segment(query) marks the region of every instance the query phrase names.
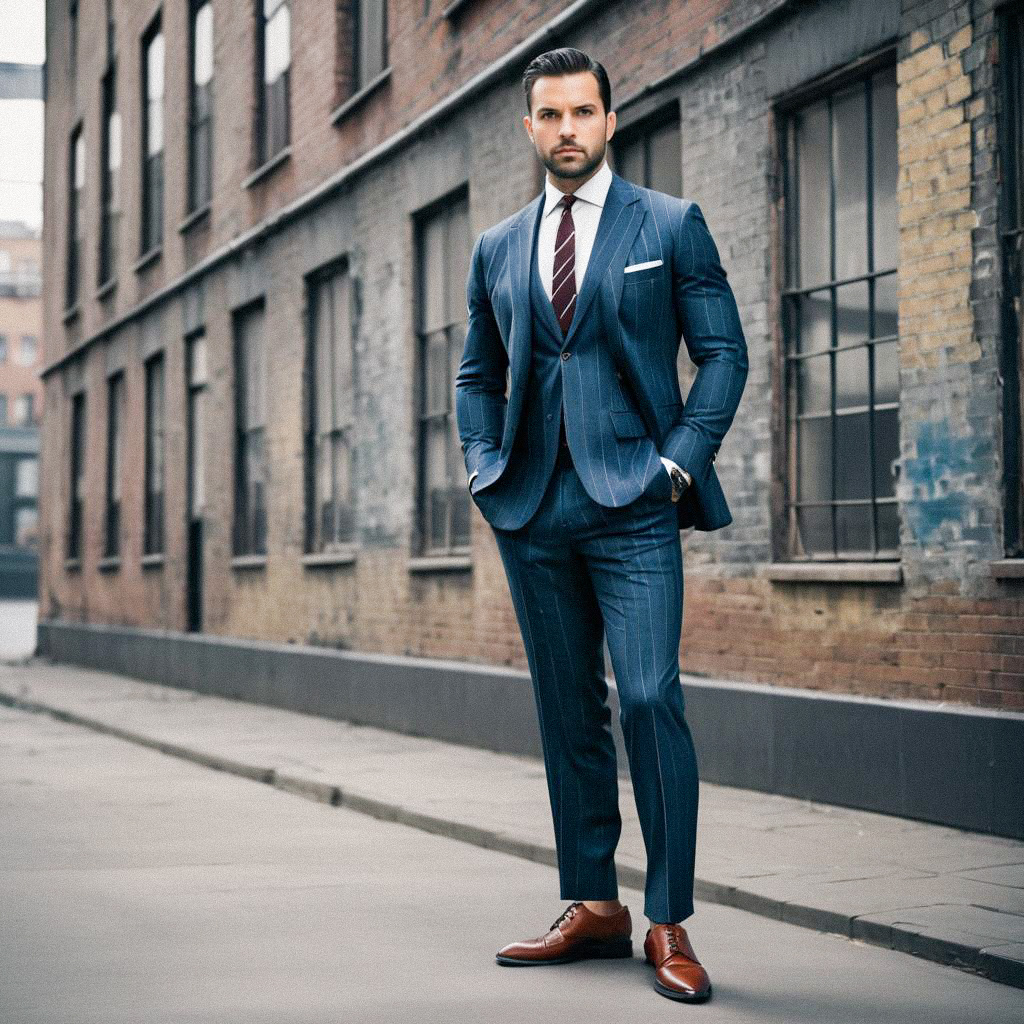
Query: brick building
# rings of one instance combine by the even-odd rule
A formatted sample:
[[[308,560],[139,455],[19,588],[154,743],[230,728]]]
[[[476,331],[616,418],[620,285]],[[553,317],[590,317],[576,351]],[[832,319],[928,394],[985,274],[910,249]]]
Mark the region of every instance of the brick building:
[[[39,232],[20,222],[0,221],[0,597],[27,597],[36,595],[38,580],[38,510],[40,422],[44,386],[38,375],[43,364],[41,282],[41,240]]]
[[[740,410],[715,463],[735,519],[722,531],[684,535],[686,589],[681,668],[695,677],[1024,711],[1024,517],[1020,386],[1024,140],[1022,5],[975,0],[623,2],[289,2],[247,4],[48,0],[44,306],[49,361],[44,371],[41,624],[86,626],[99,637],[132,627],[521,668],[526,662],[491,532],[469,501],[452,414],[452,381],[461,350],[468,254],[477,233],[523,206],[540,190],[543,173],[522,127],[521,71],[532,55],[560,44],[584,48],[608,67],[619,121],[612,162],[629,179],[700,202],[735,292],[749,345],[750,373]]]

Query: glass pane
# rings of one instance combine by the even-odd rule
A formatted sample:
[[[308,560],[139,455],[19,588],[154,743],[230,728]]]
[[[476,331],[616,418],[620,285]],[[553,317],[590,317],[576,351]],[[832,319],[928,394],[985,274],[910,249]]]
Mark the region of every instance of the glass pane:
[[[425,404],[424,411],[427,415],[446,412],[449,408],[449,375],[448,370],[449,358],[446,333],[442,330],[427,336],[424,348],[425,353],[424,370]]]
[[[825,100],[810,106],[799,115],[797,133],[797,174],[799,234],[799,286],[804,287],[830,280],[830,208],[829,199],[830,177],[828,117]]]
[[[85,179],[85,142],[83,133],[80,129],[76,135],[74,147],[74,187],[76,191],[81,189],[84,185]]]
[[[352,345],[350,330],[350,276],[345,273],[335,273],[332,278],[330,286],[334,296],[334,426],[347,426],[353,421],[353,388]]]
[[[798,477],[797,496],[800,501],[832,500],[832,485],[831,481],[832,459],[830,418],[802,420],[797,424],[798,436]]]
[[[282,4],[270,18],[265,27],[264,82],[269,85],[274,82],[290,64],[290,8],[288,4]]]
[[[896,73],[895,67],[876,72],[872,80],[872,147],[873,169],[874,265],[875,270],[897,267],[898,262],[898,227],[897,193],[898,183]]]
[[[831,510],[827,508],[805,508],[796,510],[798,537],[797,555],[832,554],[832,539]]]
[[[859,413],[846,415],[837,415],[835,422],[836,436],[836,499],[870,499],[871,464],[869,458],[869,413]]]
[[[461,202],[450,211],[448,222],[445,274],[446,286],[446,296],[445,323],[466,319],[466,284],[469,272],[469,261],[472,245],[470,234],[468,211],[468,203]]]
[[[841,507],[836,510],[836,535],[837,553],[844,555],[860,555],[873,556],[871,529],[871,506],[866,506]]]
[[[800,308],[799,345],[798,352],[818,352],[826,350],[831,347],[831,291],[822,291],[799,298]]]
[[[878,505],[877,510],[877,532],[879,552],[892,555],[898,553],[899,545],[898,514],[896,503]]]
[[[16,461],[16,473],[15,496],[21,498],[29,498],[38,496],[38,458],[21,458]]]
[[[191,392],[189,399],[191,406],[191,478],[190,482],[191,496],[191,505],[190,512],[192,518],[200,518],[205,508],[205,476],[204,472],[205,452],[205,416],[206,396],[203,390]]]
[[[895,495],[895,478],[893,472],[893,465],[899,457],[899,443],[898,410],[894,409],[875,410],[874,417],[875,443],[875,487],[876,497],[887,497]]]
[[[444,287],[445,245],[445,226],[443,217],[433,217],[423,225],[421,240],[421,253],[422,257],[421,272],[421,331],[426,332],[433,331],[445,325],[445,291]]]
[[[838,345],[844,345],[867,340],[870,334],[870,326],[868,314],[868,282],[863,281],[836,288]]]
[[[212,3],[206,3],[196,11],[194,25],[193,81],[196,86],[204,86],[212,80],[213,72],[213,26]]]
[[[837,280],[867,273],[867,148],[865,102],[865,89],[862,82],[836,95],[833,106],[834,163],[836,203],[836,232],[835,247]]]
[[[661,127],[650,136],[650,180],[646,182],[646,186],[673,196],[682,197],[682,164],[681,145],[679,125],[675,123]]]
[[[189,340],[189,355],[190,384],[197,386],[207,383],[208,378],[207,361],[207,349],[205,335],[198,335]]]
[[[898,332],[898,306],[897,287],[898,279],[896,274],[888,274],[875,279],[875,314],[874,337],[896,336]]]
[[[884,404],[898,401],[899,395],[899,384],[898,349],[896,341],[875,344],[874,349],[874,370],[875,374],[874,391],[874,399],[876,404]]]
[[[383,0],[361,0],[359,7],[360,22],[358,27],[359,47],[358,61],[359,79],[358,86],[362,87],[378,75],[385,67],[384,38],[384,9]]]
[[[164,94],[164,38],[162,32],[158,32],[150,41],[147,49],[146,60],[146,95],[149,100],[162,99]]]
[[[841,409],[868,405],[868,395],[869,365],[867,346],[836,352],[836,408]]]
[[[797,370],[797,405],[799,413],[826,412],[831,411],[831,353],[824,354],[798,360],[796,364]]]
[[[313,330],[313,355],[314,365],[312,386],[314,391],[313,429],[318,432],[329,431],[334,425],[331,417],[333,406],[332,392],[334,343],[333,314],[333,295],[326,283],[319,283],[314,291]]]

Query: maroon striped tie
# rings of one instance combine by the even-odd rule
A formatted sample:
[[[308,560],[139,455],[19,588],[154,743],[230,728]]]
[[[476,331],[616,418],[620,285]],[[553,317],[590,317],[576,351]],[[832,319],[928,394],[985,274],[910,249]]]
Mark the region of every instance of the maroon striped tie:
[[[559,201],[563,208],[556,236],[551,300],[559,323],[565,336],[572,321],[576,296],[575,263],[575,235],[574,224],[570,208],[576,197],[572,195],[566,195]]]

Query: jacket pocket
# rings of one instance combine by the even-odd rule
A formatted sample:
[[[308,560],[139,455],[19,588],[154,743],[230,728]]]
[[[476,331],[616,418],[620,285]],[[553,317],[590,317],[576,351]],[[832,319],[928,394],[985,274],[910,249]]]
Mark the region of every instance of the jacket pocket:
[[[638,412],[630,411],[609,410],[615,435],[620,438],[634,438],[647,436],[647,429],[643,419]]]

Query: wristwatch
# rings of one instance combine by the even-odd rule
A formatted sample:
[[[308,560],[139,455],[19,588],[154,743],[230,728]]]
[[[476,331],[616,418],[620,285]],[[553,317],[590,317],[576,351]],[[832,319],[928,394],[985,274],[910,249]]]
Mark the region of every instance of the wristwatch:
[[[672,502],[678,502],[684,492],[692,483],[692,476],[686,471],[677,466],[672,466],[669,471],[673,486],[671,498]]]

